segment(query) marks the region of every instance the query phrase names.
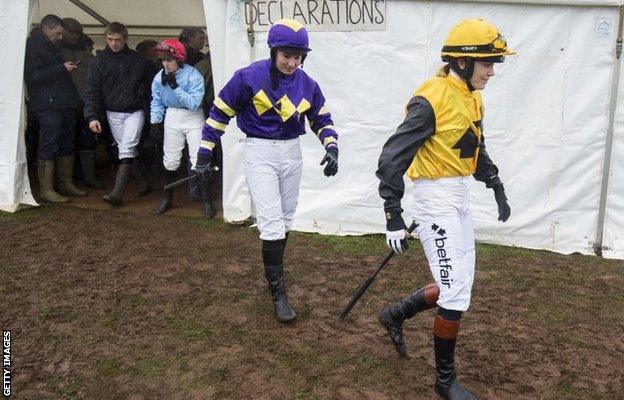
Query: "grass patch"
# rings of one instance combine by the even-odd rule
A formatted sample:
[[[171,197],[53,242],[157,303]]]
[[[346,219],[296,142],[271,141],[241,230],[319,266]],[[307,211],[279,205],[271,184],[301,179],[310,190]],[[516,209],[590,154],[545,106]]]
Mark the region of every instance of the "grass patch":
[[[548,392],[548,398],[552,398],[570,400],[585,400],[589,399],[596,400],[603,400],[623,399],[623,397],[617,397],[617,393],[610,391],[600,394],[593,390],[575,387],[572,383],[566,380],[558,383],[550,390]]]
[[[162,377],[165,371],[168,367],[168,364],[163,361],[159,359],[147,359],[135,365],[132,369],[139,377],[148,379],[153,378]]]
[[[79,388],[78,384],[75,380],[71,379],[63,389],[61,393],[64,398],[71,399],[75,398],[75,395]]]
[[[480,257],[497,259],[510,258],[518,258],[533,259],[540,256],[539,255],[542,251],[531,250],[522,248],[507,246],[502,246],[483,243],[476,243],[476,252],[479,258]]]
[[[331,376],[336,370],[349,361],[349,359],[345,353],[339,349],[333,349],[330,351],[326,349],[314,347],[307,347],[299,351],[280,355],[276,358],[280,363],[292,370],[302,374],[303,377],[307,375],[307,380],[310,385],[317,383],[318,379],[324,376]],[[310,376],[310,371],[316,371]]]
[[[371,355],[363,355],[351,361],[356,367],[353,376],[354,381],[363,384],[372,381],[395,383],[403,381],[404,377],[402,377],[400,365],[387,358],[381,358]]]
[[[277,357],[278,361],[286,366],[290,369],[299,372],[303,372],[307,371],[321,363],[320,357],[318,351],[308,348],[296,353],[282,354]]]
[[[50,204],[48,206],[47,204],[39,207],[31,207],[19,210],[13,213],[2,211],[0,211],[0,221],[7,221],[28,222],[44,213],[50,212],[56,209],[59,206]]]
[[[299,400],[314,400],[319,398],[313,393],[313,392],[311,388],[305,388],[305,389],[297,391],[294,395],[294,399]]]
[[[212,373],[211,374],[211,378],[221,382],[227,382],[229,379],[231,375],[229,369],[226,367],[220,367],[210,372]]]
[[[293,239],[302,238],[312,243],[315,247],[314,252],[320,255],[333,254],[341,254],[358,256],[367,255],[378,253],[382,254],[388,250],[381,235],[345,236],[337,236],[323,235],[315,233],[310,233],[292,232]]]
[[[121,363],[117,359],[111,358],[104,358],[99,360],[97,364],[97,368],[98,374],[104,377],[111,378],[116,376],[120,374],[121,368]]]
[[[119,313],[109,313],[104,316],[100,318],[99,319],[100,324],[104,327],[113,330],[115,330],[120,327],[120,318],[118,314]]]
[[[215,335],[216,331],[214,328],[197,322],[193,320],[185,320],[173,317],[167,317],[167,323],[179,334],[191,339],[203,341],[208,341]]]

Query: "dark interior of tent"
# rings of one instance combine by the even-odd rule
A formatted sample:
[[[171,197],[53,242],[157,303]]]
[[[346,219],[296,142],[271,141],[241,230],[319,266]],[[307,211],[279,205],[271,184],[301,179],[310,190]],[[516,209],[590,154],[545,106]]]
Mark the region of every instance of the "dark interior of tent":
[[[127,46],[146,59],[153,68],[154,77],[163,67],[154,50],[155,46],[164,40],[173,38],[183,41],[189,29],[206,33],[203,5],[199,1],[192,4],[201,8],[201,13],[194,12],[188,21],[171,18],[172,23],[160,24],[137,23],[130,17],[126,22],[122,16],[127,15],[118,7],[113,7],[110,14],[100,11],[101,7],[86,1],[66,0],[60,6],[51,0],[40,0],[38,13],[33,14],[31,29],[38,28],[42,17],[50,13],[79,22],[84,36],[83,40],[92,46],[91,51],[95,56],[106,47],[105,26],[114,21],[122,22],[128,30]],[[105,110],[102,110],[102,132],[97,134],[90,131],[83,114],[83,100],[75,111],[75,122],[73,176],[75,186],[87,192],[87,196],[71,196],[71,203],[76,206],[103,209],[112,208],[101,199],[113,188],[119,163],[118,146],[111,132]],[[157,137],[151,132],[149,102],[144,108],[144,121],[133,169],[141,172],[149,187],[139,184],[136,173],[131,175],[124,194],[121,208],[131,211],[155,213],[163,195],[164,178],[163,155],[163,136]],[[35,196],[39,201],[38,152],[41,128],[36,112],[32,112],[29,101],[26,95],[26,125],[25,138],[29,177]],[[174,188],[174,206],[168,211],[171,215],[188,216],[203,216],[201,193],[187,181]],[[221,152],[218,147],[214,157],[214,164],[218,167],[211,175],[211,198],[218,218],[222,216],[221,197],[222,180],[221,169],[222,161]],[[94,175],[103,187],[90,186],[85,179],[85,161],[83,157],[87,146],[95,160]],[[185,145],[180,166],[176,173],[179,181],[195,174],[190,167],[188,145]],[[207,35],[203,46],[195,52],[203,57],[201,65],[207,65],[204,77],[211,75],[209,39]],[[214,98],[212,83],[204,85],[210,98]],[[210,106],[204,103],[203,109],[206,116]],[[89,62],[81,63],[80,68],[87,69]],[[53,184],[58,189],[58,173]],[[154,12],[155,8],[142,14]],[[198,63],[196,58],[191,65]],[[161,21],[158,17],[152,21]]]

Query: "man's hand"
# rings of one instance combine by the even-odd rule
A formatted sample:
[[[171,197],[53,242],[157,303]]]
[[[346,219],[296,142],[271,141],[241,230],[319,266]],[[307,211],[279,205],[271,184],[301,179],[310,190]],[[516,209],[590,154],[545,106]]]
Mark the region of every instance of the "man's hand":
[[[93,132],[97,134],[101,133],[102,132],[102,128],[100,123],[98,120],[94,120],[90,122],[89,123],[89,129]]]
[[[199,180],[203,182],[210,180],[212,167],[212,153],[204,152],[199,152],[198,155],[196,164],[195,169],[196,174]]]
[[[67,61],[69,62],[65,62],[64,65],[68,73],[70,73],[77,69],[79,67],[73,62]]]
[[[321,165],[327,164],[324,169],[324,175],[328,177],[333,176],[337,173],[338,169],[338,156],[339,152],[337,147],[331,146],[326,149],[326,154],[322,160],[320,164]]]
[[[511,211],[510,207],[508,203],[506,195],[505,196],[504,186],[501,184],[493,187],[494,192],[496,201],[498,206],[498,211],[499,215],[498,220],[504,222],[509,218]]]

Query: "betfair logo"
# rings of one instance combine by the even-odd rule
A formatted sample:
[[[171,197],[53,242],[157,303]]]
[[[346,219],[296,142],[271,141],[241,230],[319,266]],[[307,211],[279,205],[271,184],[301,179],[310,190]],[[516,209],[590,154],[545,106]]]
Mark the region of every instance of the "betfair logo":
[[[437,249],[436,253],[438,257],[439,274],[440,278],[440,283],[450,288],[453,281],[451,277],[451,272],[453,268],[451,264],[451,258],[447,256],[447,252],[445,248],[446,240],[449,239],[445,236],[446,232],[444,229],[435,224],[432,224],[431,229],[441,237],[435,237],[434,242]]]
[[[444,236],[446,232],[443,228],[441,228],[435,224],[432,224],[431,229],[435,232],[439,234],[437,235]]]

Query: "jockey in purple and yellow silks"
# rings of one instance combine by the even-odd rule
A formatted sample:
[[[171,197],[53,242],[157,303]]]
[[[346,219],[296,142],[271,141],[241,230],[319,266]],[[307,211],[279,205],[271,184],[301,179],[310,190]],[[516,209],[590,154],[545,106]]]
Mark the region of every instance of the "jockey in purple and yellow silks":
[[[310,50],[307,29],[295,20],[283,19],[274,24],[269,31],[268,44],[271,50],[271,58],[259,61],[237,71],[217,96],[204,126],[198,156],[196,171],[201,180],[208,180],[212,164],[212,153],[231,118],[236,117],[238,127],[246,134],[244,161],[245,176],[256,213],[256,217],[260,233],[265,274],[272,292],[276,318],[282,322],[289,321],[297,317],[287,300],[283,278],[283,253],[297,205],[301,175],[302,161],[299,136],[305,134],[304,118],[308,119],[311,128],[327,151],[321,163],[326,176],[336,175],[338,168],[338,139],[329,110],[325,106],[325,99],[318,84],[300,68]]]

